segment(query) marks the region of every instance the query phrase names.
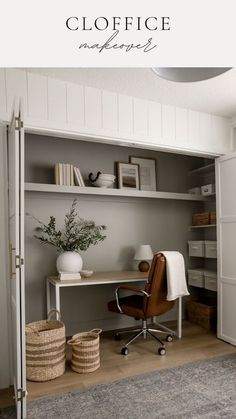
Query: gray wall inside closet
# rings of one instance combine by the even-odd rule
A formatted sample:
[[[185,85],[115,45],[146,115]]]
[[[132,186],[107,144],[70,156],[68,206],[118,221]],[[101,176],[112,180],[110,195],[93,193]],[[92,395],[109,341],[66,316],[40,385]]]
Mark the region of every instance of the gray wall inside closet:
[[[191,223],[191,217],[194,203],[184,201],[143,199],[110,197],[78,196],[78,208],[80,216],[88,219],[92,219],[107,226],[107,237],[105,241],[81,254],[84,262],[84,268],[99,271],[133,269],[133,255],[137,245],[149,243],[154,251],[163,250],[177,250],[183,253],[187,267],[188,266],[187,243],[190,237],[188,228]],[[128,162],[129,155],[155,158],[157,162],[157,187],[159,191],[180,192],[186,192],[188,188],[192,186],[187,175],[188,171],[203,164],[203,159],[193,157],[118,146],[114,146],[84,141],[72,140],[27,134],[26,139],[26,182],[54,183],[54,163],[59,162],[71,163],[79,166],[85,180],[90,171],[95,172],[99,170],[105,173],[115,173],[115,161]],[[67,328],[67,335],[95,327],[110,329],[133,325],[133,320],[107,312],[107,302],[114,298],[115,285],[77,288],[70,288],[62,290],[62,312]],[[26,316],[27,322],[45,318],[46,314],[45,277],[56,273],[55,264],[57,253],[55,249],[47,245],[43,245],[33,238],[36,222],[28,215],[26,221]],[[74,196],[59,194],[26,193],[26,212],[47,223],[50,214],[55,216],[60,227],[63,222],[64,216],[71,204]],[[177,306],[163,317],[164,320],[176,318]]]

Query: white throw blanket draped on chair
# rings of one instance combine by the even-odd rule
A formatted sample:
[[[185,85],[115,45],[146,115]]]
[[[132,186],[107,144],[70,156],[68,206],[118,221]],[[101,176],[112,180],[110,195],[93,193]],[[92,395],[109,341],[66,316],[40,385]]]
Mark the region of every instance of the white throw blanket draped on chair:
[[[182,296],[189,295],[186,282],[185,264],[183,256],[180,252],[174,251],[159,251],[164,255],[166,259],[166,264],[167,286],[167,300],[170,301],[177,299]]]

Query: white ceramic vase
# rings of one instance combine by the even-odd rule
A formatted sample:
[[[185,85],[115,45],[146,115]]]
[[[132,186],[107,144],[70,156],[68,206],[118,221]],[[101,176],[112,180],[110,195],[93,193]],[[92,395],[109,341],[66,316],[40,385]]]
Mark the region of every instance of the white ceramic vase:
[[[77,273],[81,271],[82,270],[83,262],[81,257],[79,253],[74,251],[65,251],[58,256],[56,263],[57,270],[58,272]]]

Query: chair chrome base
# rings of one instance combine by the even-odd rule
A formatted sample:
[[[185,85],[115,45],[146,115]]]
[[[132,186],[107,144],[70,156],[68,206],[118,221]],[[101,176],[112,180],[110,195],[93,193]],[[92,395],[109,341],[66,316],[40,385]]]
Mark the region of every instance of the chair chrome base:
[[[121,350],[121,354],[126,355],[128,355],[129,350],[128,349],[128,345],[135,341],[137,338],[143,335],[144,339],[146,339],[147,335],[149,335],[158,341],[161,345],[158,349],[159,356],[160,355],[165,355],[166,351],[164,342],[155,335],[155,333],[159,333],[167,335],[166,337],[166,341],[170,343],[173,339],[173,337],[177,333],[173,331],[164,326],[160,325],[162,324],[157,323],[158,329],[151,328],[147,327],[147,320],[142,320],[142,327],[139,329],[127,330],[116,333],[115,337],[118,341],[120,339],[120,335],[127,333],[134,332],[136,332],[134,336],[129,340]]]

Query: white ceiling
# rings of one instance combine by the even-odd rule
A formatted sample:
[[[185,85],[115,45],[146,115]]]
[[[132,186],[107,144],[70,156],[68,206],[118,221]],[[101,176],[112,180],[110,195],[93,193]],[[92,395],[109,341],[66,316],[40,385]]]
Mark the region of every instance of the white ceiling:
[[[178,83],[165,80],[154,74],[152,70],[148,68],[33,68],[26,70],[55,78],[80,84],[85,84],[92,87],[96,87],[137,97],[157,101],[163,103],[189,108],[193,110],[201,111],[229,117],[236,115],[236,68],[232,69],[225,73],[219,76],[206,81],[191,83]]]

